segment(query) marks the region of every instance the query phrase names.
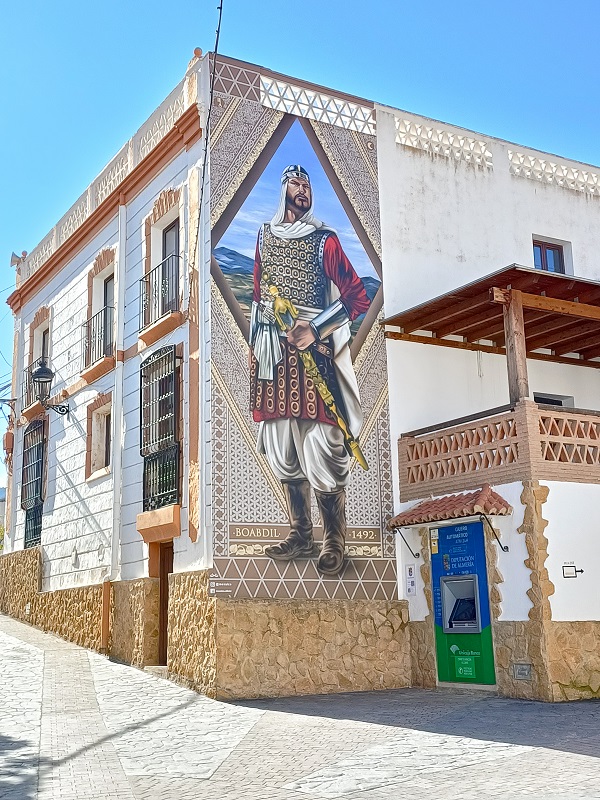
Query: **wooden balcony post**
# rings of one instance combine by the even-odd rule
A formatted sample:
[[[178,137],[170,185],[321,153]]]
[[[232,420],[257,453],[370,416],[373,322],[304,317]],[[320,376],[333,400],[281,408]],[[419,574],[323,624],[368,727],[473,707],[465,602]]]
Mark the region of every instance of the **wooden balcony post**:
[[[506,299],[503,304],[503,313],[507,363],[510,403],[516,403],[521,400],[529,398],[529,390],[526,355],[526,344],[524,328],[522,297],[521,292],[517,290],[504,291]]]

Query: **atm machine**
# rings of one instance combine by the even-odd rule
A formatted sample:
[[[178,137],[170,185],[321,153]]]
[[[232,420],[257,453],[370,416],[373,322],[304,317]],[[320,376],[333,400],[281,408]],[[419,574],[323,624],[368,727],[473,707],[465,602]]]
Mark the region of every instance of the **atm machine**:
[[[432,569],[432,589],[435,625],[435,635],[438,677],[439,682],[479,684],[495,684],[495,673],[485,553],[483,522],[472,522],[458,525],[444,525],[430,530],[430,546]]]

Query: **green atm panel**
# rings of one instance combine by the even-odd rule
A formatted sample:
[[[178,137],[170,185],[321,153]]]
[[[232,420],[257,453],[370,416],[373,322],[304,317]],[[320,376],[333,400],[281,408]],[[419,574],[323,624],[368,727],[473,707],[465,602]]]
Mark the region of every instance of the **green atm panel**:
[[[434,609],[436,650],[439,682],[495,684],[495,676],[483,526],[481,522],[465,524],[441,527],[430,531],[432,571],[432,588]]]

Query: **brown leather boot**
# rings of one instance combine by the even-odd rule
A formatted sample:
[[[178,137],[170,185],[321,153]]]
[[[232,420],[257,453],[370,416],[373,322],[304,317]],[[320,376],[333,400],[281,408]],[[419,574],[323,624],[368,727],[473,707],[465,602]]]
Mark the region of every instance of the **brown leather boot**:
[[[343,567],[345,551],[346,526],[345,503],[346,496],[345,489],[337,492],[326,493],[315,491],[323,525],[323,546],[316,567],[323,573],[329,575],[337,575]]]
[[[264,554],[275,560],[287,561],[299,558],[307,558],[313,555],[313,528],[310,510],[310,484],[305,480],[300,481],[281,482],[286,500],[290,525],[290,532],[286,539],[265,549]]]

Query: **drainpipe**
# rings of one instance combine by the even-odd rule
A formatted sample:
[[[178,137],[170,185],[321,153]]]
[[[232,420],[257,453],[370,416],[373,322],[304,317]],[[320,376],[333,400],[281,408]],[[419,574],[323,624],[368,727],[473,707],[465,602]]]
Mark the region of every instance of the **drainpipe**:
[[[16,366],[25,364],[24,334],[25,328],[23,318],[23,309],[19,309],[18,321],[14,327],[14,334],[17,338],[17,349],[13,348],[13,355],[16,356],[13,368],[12,397],[16,399],[15,410],[13,410],[14,422],[13,465],[10,481],[11,487],[10,498],[7,498],[7,513],[9,517],[9,524],[5,531],[5,538],[4,553],[15,551],[15,543],[17,531],[17,512],[20,483],[15,462],[15,454],[19,451],[22,455],[22,437],[23,429],[18,426],[19,415],[16,413],[16,409],[21,409],[22,403],[20,392],[22,388],[23,371]],[[8,509],[8,499],[11,503]]]
[[[126,278],[126,239],[127,209],[124,196],[121,194],[118,215],[118,253],[115,266],[116,328],[116,338],[115,347],[116,353],[114,391],[112,404],[113,446],[113,524],[112,528],[110,582],[120,580],[120,541],[122,510],[122,458],[125,430],[123,405],[124,353],[124,317]]]

